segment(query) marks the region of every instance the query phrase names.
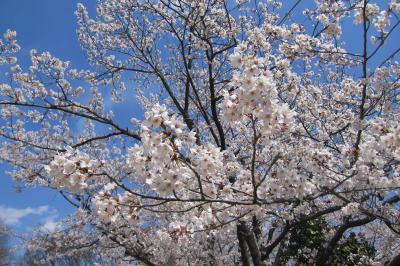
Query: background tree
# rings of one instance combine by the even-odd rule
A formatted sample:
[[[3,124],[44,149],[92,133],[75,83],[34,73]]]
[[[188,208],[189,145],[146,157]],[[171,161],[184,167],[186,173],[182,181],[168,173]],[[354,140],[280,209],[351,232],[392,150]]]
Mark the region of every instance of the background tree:
[[[348,263],[352,248],[344,249],[356,240],[350,232],[362,231],[365,249],[357,250],[367,264],[388,261],[398,253],[399,229],[398,202],[400,146],[399,105],[399,79],[398,48],[393,45],[398,34],[400,4],[396,1],[340,0],[318,0],[313,3],[266,1],[237,1],[99,0],[96,19],[91,19],[83,4],[77,7],[79,40],[93,68],[79,71],[47,52],[31,51],[32,64],[28,71],[22,70],[13,54],[19,50],[15,32],[7,31],[0,45],[0,64],[10,65],[1,84],[1,135],[4,140],[0,150],[0,159],[14,166],[13,179],[31,185],[42,185],[56,190],[78,209],[75,216],[66,220],[61,229],[48,235],[38,235],[30,244],[50,257],[69,256],[89,248],[119,263],[140,263],[148,265],[250,265],[281,264],[286,254],[300,263],[307,257],[317,265],[327,265],[342,253]],[[304,254],[290,255],[290,246],[298,232],[309,231],[321,220],[328,233],[315,241],[324,244],[318,251],[310,254],[301,243]],[[359,39],[345,43],[347,31],[359,33]],[[133,105],[139,103],[145,115],[133,115]],[[369,251],[370,244],[376,249],[375,253]]]
[[[1,266],[5,266],[9,265],[10,261],[10,238],[8,233],[8,229],[4,226],[1,220],[0,221],[0,264]]]
[[[40,251],[36,250],[31,252],[28,248],[23,254],[15,259],[13,265],[22,266],[30,266],[34,265],[43,266],[75,266],[96,265],[100,266],[112,265],[102,260],[95,254],[90,252],[82,253],[82,251],[71,256],[64,256],[60,258],[49,259],[47,251]]]

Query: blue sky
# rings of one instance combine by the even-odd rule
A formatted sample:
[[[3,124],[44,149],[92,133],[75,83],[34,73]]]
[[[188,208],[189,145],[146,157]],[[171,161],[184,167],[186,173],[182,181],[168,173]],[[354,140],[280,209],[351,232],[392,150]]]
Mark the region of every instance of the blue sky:
[[[77,24],[74,13],[78,1],[86,5],[91,13],[94,13],[95,0],[83,0],[79,1],[73,0],[2,0],[0,11],[0,34],[4,33],[8,29],[16,30],[18,42],[22,48],[18,56],[19,64],[26,66],[30,64],[29,53],[30,49],[34,48],[39,51],[48,51],[63,60],[71,60],[75,68],[86,68],[87,64],[83,52],[80,47],[76,35]],[[6,165],[0,165],[0,219],[4,220],[10,227],[19,232],[25,232],[40,224],[51,229],[56,221],[74,210],[57,192],[42,188],[24,188],[22,193],[15,193],[16,185],[5,172],[10,170]]]
[[[54,56],[66,61],[71,61],[73,68],[82,69],[89,68],[84,53],[79,44],[76,33],[77,26],[75,12],[78,3],[84,3],[91,16],[95,16],[96,0],[90,0],[1,0],[0,17],[0,32],[1,36],[8,28],[17,31],[17,40],[22,49],[17,55],[19,64],[25,69],[30,66],[30,58],[29,53],[32,48],[40,52],[48,51]],[[39,225],[44,226],[50,230],[54,226],[55,222],[68,214],[73,212],[74,208],[66,202],[58,192],[39,187],[31,188],[23,187],[22,193],[15,193],[17,185],[6,173],[12,169],[3,163],[0,167],[0,219],[17,232],[24,233]],[[134,115],[140,118],[142,113],[137,105],[131,101],[124,104],[114,105],[108,98],[105,103],[107,108],[113,108],[118,123],[124,127],[130,126],[130,118]],[[78,131],[85,121],[81,119],[76,121],[74,128]],[[128,99],[133,99],[132,94]]]

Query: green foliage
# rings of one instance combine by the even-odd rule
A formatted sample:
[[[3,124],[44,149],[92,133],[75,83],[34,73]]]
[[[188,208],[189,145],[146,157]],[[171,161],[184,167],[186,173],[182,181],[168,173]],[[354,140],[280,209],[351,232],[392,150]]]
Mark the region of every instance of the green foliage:
[[[280,260],[282,265],[285,265],[288,261],[292,260],[296,261],[296,265],[313,265],[322,252],[327,240],[327,234],[329,226],[323,217],[309,221],[304,222],[292,229],[283,251],[282,256]],[[364,240],[361,234],[356,235],[356,234],[352,232],[338,243],[330,257],[328,265],[334,266],[353,265],[357,265],[357,264],[363,256],[372,257],[375,251],[375,249],[365,240]]]
[[[362,256],[372,257],[376,250],[365,240],[361,236],[356,234],[352,232],[349,236],[342,240],[335,250],[331,258],[330,265],[356,265],[360,260]]]
[[[290,232],[290,236],[287,243],[283,256],[281,260],[284,264],[291,259],[296,260],[298,264],[308,264],[311,258],[316,256],[319,251],[325,240],[326,231],[328,227],[325,220],[322,218],[317,219],[301,223]]]

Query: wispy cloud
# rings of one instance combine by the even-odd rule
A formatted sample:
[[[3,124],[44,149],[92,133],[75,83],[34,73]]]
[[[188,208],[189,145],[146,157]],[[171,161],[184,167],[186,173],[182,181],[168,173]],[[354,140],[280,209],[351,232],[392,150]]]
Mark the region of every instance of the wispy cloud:
[[[48,232],[52,232],[59,228],[59,224],[56,219],[57,219],[58,215],[56,214],[52,215],[50,215],[44,218],[41,224],[40,229],[42,231]]]
[[[9,226],[12,225],[18,225],[21,223],[21,219],[22,219],[28,216],[35,215],[42,215],[52,213],[50,210],[48,205],[45,205],[34,208],[30,207],[26,208],[21,208],[21,209],[9,207],[2,205],[0,205],[0,219],[4,224]]]

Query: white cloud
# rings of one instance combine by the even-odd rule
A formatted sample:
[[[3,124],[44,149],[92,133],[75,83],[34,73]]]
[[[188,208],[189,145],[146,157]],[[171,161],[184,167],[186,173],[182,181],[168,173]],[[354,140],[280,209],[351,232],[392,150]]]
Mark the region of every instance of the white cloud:
[[[35,215],[41,215],[50,213],[49,206],[47,205],[40,206],[35,208],[30,207],[21,209],[9,207],[2,205],[0,205],[0,219],[4,224],[9,226],[12,225],[17,225],[22,221],[20,220],[28,216]]]
[[[47,232],[52,232],[59,228],[59,224],[56,220],[56,219],[58,215],[48,215],[43,221],[40,227],[40,230]]]

